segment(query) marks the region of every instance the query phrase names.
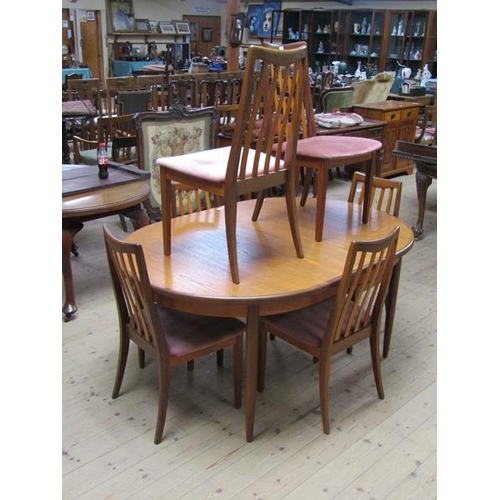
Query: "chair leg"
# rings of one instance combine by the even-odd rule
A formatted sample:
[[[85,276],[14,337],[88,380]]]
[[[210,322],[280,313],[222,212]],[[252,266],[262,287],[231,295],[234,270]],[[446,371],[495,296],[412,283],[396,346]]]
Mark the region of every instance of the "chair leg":
[[[319,365],[319,387],[320,405],[323,429],[325,434],[330,434],[329,409],[329,386],[330,364],[330,360],[328,357],[327,359],[321,358]]]
[[[239,336],[236,340],[236,342],[233,348],[233,368],[234,390],[234,404],[235,408],[241,408],[242,402],[242,392],[243,358],[243,336]]]
[[[142,349],[138,347],[138,352],[139,366],[142,370],[145,366],[145,351]]]
[[[379,332],[373,332],[370,338],[370,345],[372,365],[378,395],[379,399],[384,399],[385,396],[382,381],[381,368],[379,348]]]
[[[123,214],[119,214],[120,221],[121,223],[122,229],[124,232],[128,232],[128,230],[126,220],[124,215]]]
[[[305,206],[309,192],[313,177],[314,171],[314,169],[310,168],[305,168],[305,177],[304,177],[302,193],[300,201],[300,206]]]
[[[295,248],[297,257],[300,258],[304,258],[304,254],[301,241],[298,221],[298,217],[296,204],[295,187],[295,182],[289,179],[287,185],[285,186],[286,192],[285,194],[287,211],[290,227]]]
[[[217,366],[222,367],[224,363],[224,351],[223,349],[216,351],[217,362]]]
[[[165,424],[168,405],[169,392],[170,376],[167,366],[162,366],[162,362],[160,359],[158,363],[159,391],[159,396],[156,428],[154,441],[155,445],[161,443],[163,436],[163,432]]]
[[[112,392],[112,400],[118,397],[123,379],[124,374],[128,356],[130,341],[130,339],[124,334],[121,335],[119,354],[117,369],[116,373],[114,386]]]
[[[187,367],[188,371],[193,371],[194,369],[194,360],[191,360],[187,362]]]
[[[236,198],[231,200],[226,200],[224,205],[226,236],[230,268],[232,279],[234,284],[239,284],[240,280],[238,267],[236,238],[237,204]]]

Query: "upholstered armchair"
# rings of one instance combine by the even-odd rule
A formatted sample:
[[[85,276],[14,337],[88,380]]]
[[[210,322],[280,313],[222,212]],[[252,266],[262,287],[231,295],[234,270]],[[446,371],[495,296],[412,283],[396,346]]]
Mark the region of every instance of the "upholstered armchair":
[[[394,82],[395,74],[394,72],[381,72],[371,79],[352,83],[353,93],[351,104],[353,105],[366,103],[386,101],[392,86]]]

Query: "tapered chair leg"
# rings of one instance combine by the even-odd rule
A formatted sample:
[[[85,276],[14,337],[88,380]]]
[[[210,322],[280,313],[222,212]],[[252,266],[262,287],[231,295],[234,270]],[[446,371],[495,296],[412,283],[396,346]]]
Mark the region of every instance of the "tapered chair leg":
[[[165,424],[168,405],[169,391],[170,379],[168,367],[162,367],[162,361],[158,360],[158,367],[159,393],[157,420],[154,442],[156,444],[161,443]]]
[[[123,379],[128,356],[129,349],[130,343],[130,339],[127,337],[129,336],[121,335],[119,355],[115,380],[115,383],[112,392],[112,400],[118,397]]]
[[[321,359],[319,365],[319,387],[320,405],[323,428],[325,434],[330,434],[329,409],[329,386],[330,364],[330,359]]]
[[[225,224],[228,253],[231,275],[234,284],[239,284],[240,282],[237,254],[236,231],[236,223],[237,219],[236,206],[237,200],[226,200],[225,205]]]
[[[381,367],[380,359],[379,334],[375,333],[370,336],[370,343],[371,357],[374,376],[378,395],[380,399],[384,399],[385,396],[382,382]]]

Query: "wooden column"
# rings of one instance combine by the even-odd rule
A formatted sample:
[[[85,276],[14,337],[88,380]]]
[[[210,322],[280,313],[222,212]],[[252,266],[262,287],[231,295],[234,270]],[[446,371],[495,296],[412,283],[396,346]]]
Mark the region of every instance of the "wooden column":
[[[230,31],[231,29],[232,14],[236,14],[240,12],[240,0],[228,0],[227,5],[227,25],[226,29],[227,51],[227,71],[237,71],[239,68],[239,46],[232,46],[229,42]]]

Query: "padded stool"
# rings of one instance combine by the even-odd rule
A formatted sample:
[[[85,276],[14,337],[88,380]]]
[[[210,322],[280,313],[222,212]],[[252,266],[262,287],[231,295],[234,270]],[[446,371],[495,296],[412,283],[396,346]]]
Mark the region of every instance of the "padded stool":
[[[371,183],[374,175],[378,175],[377,170],[378,153],[382,147],[382,142],[372,139],[357,137],[322,135],[324,136],[313,136],[298,140],[296,154],[297,167],[303,167],[307,169],[304,185],[309,186],[313,175],[313,170],[317,170],[316,176],[317,182],[316,192],[317,200],[315,238],[319,243],[322,239],[325,211],[328,174],[330,169],[362,162],[365,162],[366,184],[363,205],[362,219],[363,223],[367,223],[369,219]],[[308,190],[304,190],[299,205],[304,206],[307,200]]]

